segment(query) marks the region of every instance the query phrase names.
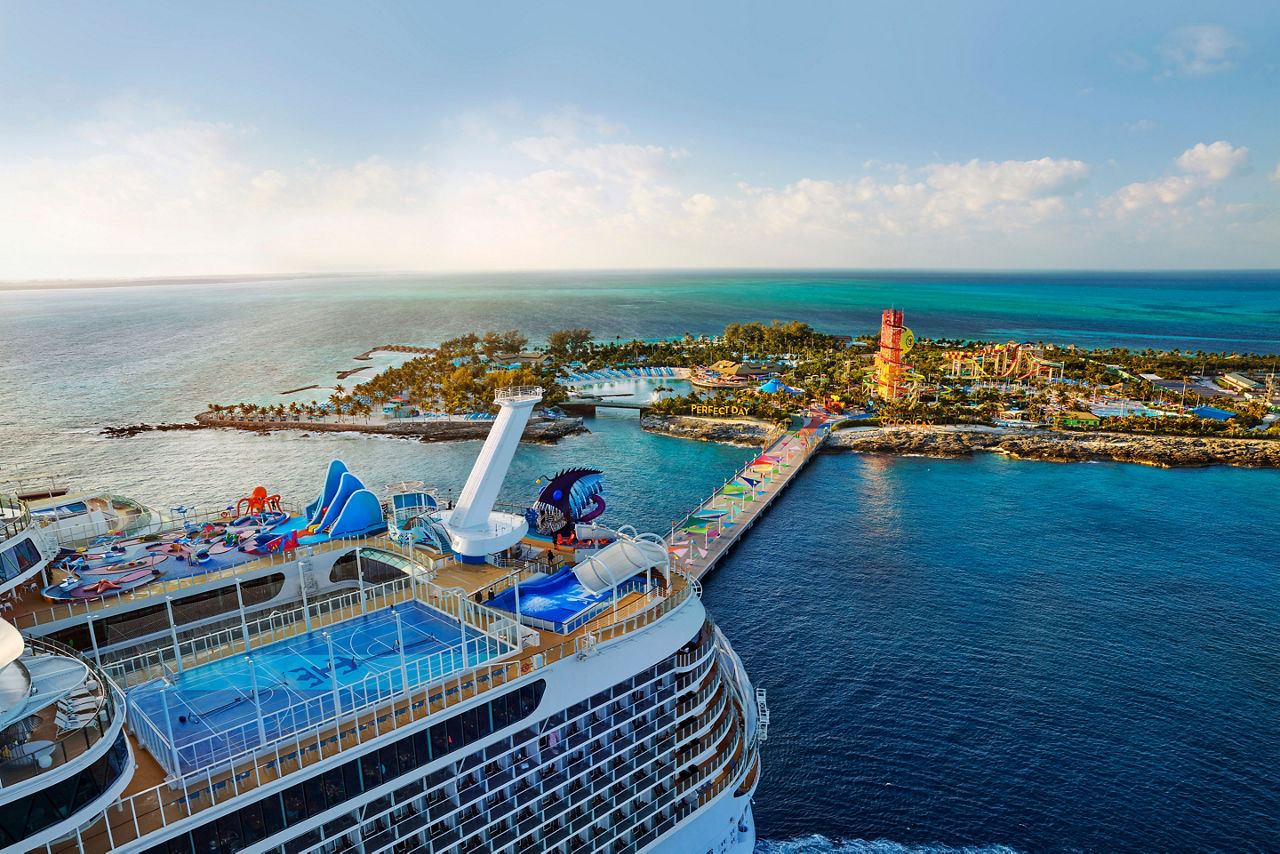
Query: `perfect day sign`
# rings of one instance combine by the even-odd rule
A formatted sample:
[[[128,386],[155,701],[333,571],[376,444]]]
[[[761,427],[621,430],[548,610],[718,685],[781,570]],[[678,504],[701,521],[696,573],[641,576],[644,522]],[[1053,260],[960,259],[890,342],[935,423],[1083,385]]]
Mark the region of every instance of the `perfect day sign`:
[[[714,406],[703,404],[694,404],[690,406],[692,414],[699,415],[711,415],[715,416],[736,415],[745,416],[749,414],[748,408],[736,405]]]

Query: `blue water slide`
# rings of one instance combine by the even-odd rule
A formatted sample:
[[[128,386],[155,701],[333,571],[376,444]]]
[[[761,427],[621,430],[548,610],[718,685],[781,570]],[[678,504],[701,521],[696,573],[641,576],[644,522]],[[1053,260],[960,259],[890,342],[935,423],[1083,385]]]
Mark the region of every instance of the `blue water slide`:
[[[363,484],[355,475],[344,471],[338,484],[337,491],[324,514],[318,525],[318,530],[326,532],[338,519],[352,495],[365,488]]]
[[[375,495],[369,490],[361,487],[349,495],[344,502],[338,515],[328,532],[331,537],[336,538],[369,534],[386,527],[380,503]],[[360,483],[352,476],[351,480]]]
[[[342,477],[348,473],[348,469],[341,460],[333,460],[329,466],[322,494],[313,502],[306,507],[307,519],[307,526],[316,524],[325,510],[332,506],[333,501],[337,494]]]

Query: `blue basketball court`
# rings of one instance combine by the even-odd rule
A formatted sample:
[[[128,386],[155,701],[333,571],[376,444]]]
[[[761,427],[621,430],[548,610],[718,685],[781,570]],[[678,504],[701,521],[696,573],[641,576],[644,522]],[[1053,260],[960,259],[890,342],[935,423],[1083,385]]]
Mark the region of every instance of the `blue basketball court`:
[[[170,684],[160,679],[134,688],[128,694],[133,713],[148,721],[162,740],[175,746],[180,774],[219,764],[236,754],[274,740],[334,717],[335,703],[345,713],[402,689],[407,675],[410,688],[432,683],[450,674],[484,662],[506,651],[504,644],[468,628],[463,659],[464,628],[453,618],[413,600],[252,650],[250,656],[238,655],[186,670]],[[172,765],[172,756],[157,756],[163,764]]]

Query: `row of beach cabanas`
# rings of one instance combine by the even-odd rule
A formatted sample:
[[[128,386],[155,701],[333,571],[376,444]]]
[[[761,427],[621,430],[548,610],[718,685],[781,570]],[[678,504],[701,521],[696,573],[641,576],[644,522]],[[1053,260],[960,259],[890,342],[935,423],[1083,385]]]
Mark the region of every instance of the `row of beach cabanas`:
[[[633,368],[607,369],[591,372],[571,372],[560,379],[569,382],[587,382],[617,379],[650,378],[677,378],[676,369],[669,367],[637,367]]]

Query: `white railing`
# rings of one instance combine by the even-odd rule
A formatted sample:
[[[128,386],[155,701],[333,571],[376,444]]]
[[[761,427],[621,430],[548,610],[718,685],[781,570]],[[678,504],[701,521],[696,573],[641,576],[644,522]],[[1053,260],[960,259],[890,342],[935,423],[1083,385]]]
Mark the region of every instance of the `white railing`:
[[[336,689],[337,696],[328,693],[298,702],[279,710],[261,712],[249,722],[210,735],[198,740],[176,745],[160,734],[149,717],[134,712],[129,718],[136,732],[141,728],[143,741],[156,759],[176,778],[211,769],[216,773],[229,767],[233,759],[271,749],[296,737],[316,732],[343,719],[361,715],[428,684],[437,684],[451,675],[469,666],[470,656],[486,653],[486,660],[510,652],[512,647],[499,644],[490,637],[472,638],[420,659],[401,662],[399,667],[371,674],[358,682]],[[250,696],[245,702],[255,702]]]
[[[382,535],[334,539],[290,551],[258,556],[248,556],[245,562],[209,573],[188,575],[180,578],[164,578],[119,594],[95,599],[71,600],[9,617],[9,622],[20,628],[32,628],[60,620],[93,614],[98,611],[122,603],[181,593],[195,586],[231,578],[265,568],[294,564],[301,559],[338,550],[368,546],[380,548],[400,554],[412,562],[412,557],[398,544]]]
[[[210,510],[183,515],[171,513],[167,514],[138,505],[150,520],[142,527],[154,528],[154,532],[160,533],[181,530],[200,525],[224,523],[235,516],[227,516],[225,510]],[[101,523],[84,523],[68,527],[59,526],[56,538],[65,548],[76,548],[90,545],[99,540],[110,539],[101,529]],[[292,516],[300,515],[303,509],[291,502],[281,502],[281,509]],[[53,524],[57,519],[42,520],[42,524]],[[124,538],[135,535],[125,533]]]
[[[755,459],[770,453],[781,454],[777,467],[794,466],[791,473],[783,476],[781,482],[774,480],[772,489],[761,485],[746,487],[749,494],[741,498],[722,494],[721,490],[740,478],[760,481],[761,475],[753,470],[756,466],[754,460],[743,467],[684,516],[680,522],[672,525],[667,541],[674,544],[677,538],[677,532],[699,514],[709,510],[716,511],[724,510],[732,522],[740,514],[748,512],[746,505],[760,497],[755,494],[758,489],[771,494],[764,497],[766,504],[780,488],[820,447],[830,429],[830,424],[822,424],[803,436],[808,427],[788,432],[758,454]],[[778,450],[784,438],[790,443],[799,440],[799,449],[794,444],[787,447],[784,454]],[[708,520],[707,524],[716,523],[718,536],[723,530],[717,520]],[[692,564],[694,559],[690,551],[686,562]],[[715,508],[715,502],[722,502],[725,506]],[[709,548],[711,544],[709,536],[705,544]],[[772,475],[776,476],[780,473],[775,470]]]
[[[84,659],[74,650],[51,640],[40,638],[25,638],[24,643],[33,655],[56,655],[79,661],[87,668],[82,686],[86,692],[86,698],[97,702],[92,715],[82,713],[77,717],[88,718],[84,724],[63,731],[59,726],[60,734],[41,751],[41,762],[37,762],[34,755],[27,764],[10,760],[0,767],[0,788],[13,787],[26,780],[77,760],[111,730],[122,695],[118,696],[116,687],[92,661]],[[88,687],[94,682],[98,683],[95,688]]]
[[[543,393],[543,388],[536,386],[514,386],[500,389],[495,392],[494,402],[500,404],[506,402],[514,403],[532,399],[541,400]]]
[[[114,680],[126,688],[152,681],[164,674],[164,668],[179,674],[185,669],[247,652],[306,631],[311,628],[334,624],[373,611],[377,611],[410,599],[416,599],[459,620],[472,630],[514,649],[518,643],[515,623],[503,613],[467,599],[455,589],[446,590],[433,582],[412,577],[404,577],[284,610],[274,609],[267,614],[184,640],[157,647],[150,643],[144,652],[118,658],[104,666]]]

